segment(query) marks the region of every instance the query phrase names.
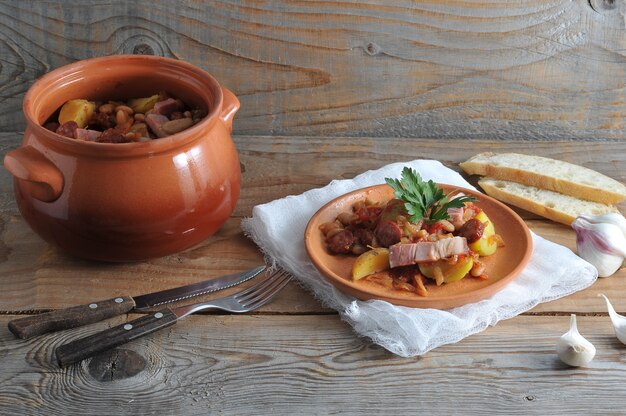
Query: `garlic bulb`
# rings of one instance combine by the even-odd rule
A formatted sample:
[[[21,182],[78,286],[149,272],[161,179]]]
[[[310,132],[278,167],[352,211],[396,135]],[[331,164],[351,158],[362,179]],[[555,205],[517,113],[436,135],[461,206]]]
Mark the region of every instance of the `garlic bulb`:
[[[622,265],[626,256],[626,237],[618,225],[608,222],[602,222],[594,223],[589,220],[589,217],[579,216],[571,225],[577,233],[577,250],[579,256],[593,265],[598,271],[599,277],[607,277],[615,273]],[[591,220],[598,220],[601,216],[597,216]]]
[[[589,215],[591,216],[583,215],[579,216],[579,218],[582,218],[590,222],[595,224],[602,223],[609,223],[617,226],[621,229],[623,234],[626,236],[626,218],[622,215],[618,213],[605,213],[607,214],[595,215]]]
[[[570,328],[568,332],[561,336],[557,343],[556,349],[559,357],[564,363],[574,367],[585,366],[591,362],[596,353],[596,347],[578,333],[576,321],[576,314],[571,314]]]
[[[614,328],[615,333],[620,342],[626,345],[626,317],[621,315],[617,314],[609,300],[604,294],[600,294],[597,296],[601,296],[605,299],[610,317]]]

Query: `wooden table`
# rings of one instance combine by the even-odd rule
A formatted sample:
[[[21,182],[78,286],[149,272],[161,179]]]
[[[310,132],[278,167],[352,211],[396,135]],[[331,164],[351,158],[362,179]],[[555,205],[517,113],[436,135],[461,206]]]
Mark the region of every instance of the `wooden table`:
[[[350,178],[363,171],[390,163],[417,158],[435,158],[458,171],[457,163],[478,152],[487,150],[528,152],[578,163],[626,182],[626,143],[622,141],[532,141],[447,140],[387,138],[292,137],[235,136],[243,171],[243,186],[240,201],[232,218],[215,235],[193,250],[147,262],[115,265],[73,259],[46,244],[28,228],[17,210],[8,173],[0,171],[0,288],[0,414],[199,414],[268,414],[283,415],[344,413],[349,414],[573,414],[588,411],[605,414],[623,414],[626,394],[626,347],[617,341],[599,293],[608,294],[618,311],[626,312],[626,270],[571,296],[548,303],[452,345],[443,346],[417,358],[400,358],[356,335],[333,311],[323,307],[294,282],[273,302],[254,313],[241,316],[216,313],[192,316],[168,329],[65,369],[60,369],[53,358],[53,349],[62,343],[137,317],[131,314],[83,328],[69,330],[25,341],[14,338],[5,327],[9,319],[123,294],[141,294],[252,267],[263,260],[259,250],[241,233],[240,220],[251,214],[252,206],[323,185],[336,178]],[[559,362],[554,351],[557,338],[567,330],[570,313],[577,313],[580,331],[597,347],[598,353],[588,369],[568,368]],[[520,211],[532,230],[553,241],[574,249],[574,233],[566,227]],[[0,134],[2,152],[15,145],[15,134]]]

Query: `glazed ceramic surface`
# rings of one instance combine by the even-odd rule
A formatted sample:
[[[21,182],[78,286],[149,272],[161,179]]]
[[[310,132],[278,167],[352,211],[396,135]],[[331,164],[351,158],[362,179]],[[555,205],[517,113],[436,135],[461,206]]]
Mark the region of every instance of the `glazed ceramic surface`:
[[[133,55],[98,58],[75,63],[46,74],[31,87],[23,101],[27,127],[21,148],[8,153],[3,163],[15,177],[15,194],[22,215],[33,229],[46,240],[77,256],[106,261],[131,261],[166,255],[191,247],[214,233],[227,220],[234,208],[240,191],[240,167],[235,147],[231,139],[232,119],[239,106],[238,99],[207,73],[190,64],[166,58]],[[123,100],[155,94],[163,90],[182,100],[191,107],[200,107],[208,110],[208,116],[192,127],[175,135],[146,142],[115,144],[78,141],[55,134],[41,126],[62,104],[71,99],[84,98],[91,100]]]
[[[348,212],[356,201],[366,198],[376,201],[387,201],[393,197],[393,190],[388,185],[378,185],[354,191],[329,202],[313,216],[307,226],[304,239],[307,251],[316,268],[333,284],[341,290],[361,300],[380,299],[394,304],[413,307],[444,309],[455,307],[474,302],[490,297],[512,280],[521,272],[530,259],[532,252],[532,239],[529,230],[521,218],[512,210],[493,198],[472,190],[441,184],[446,193],[457,190],[477,198],[476,205],[483,209],[495,226],[496,233],[504,239],[505,247],[499,247],[494,255],[480,258],[486,265],[487,280],[476,279],[468,276],[459,281],[436,286],[430,279],[426,279],[429,296],[423,297],[413,293],[387,288],[366,280],[352,281],[351,276],[352,267],[357,256],[330,254],[319,226],[326,222],[333,221],[340,212]]]

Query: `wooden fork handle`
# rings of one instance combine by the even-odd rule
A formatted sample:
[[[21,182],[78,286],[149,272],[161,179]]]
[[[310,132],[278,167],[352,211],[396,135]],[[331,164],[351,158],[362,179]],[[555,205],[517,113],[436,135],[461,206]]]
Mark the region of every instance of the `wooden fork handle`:
[[[50,332],[77,327],[96,322],[126,313],[135,307],[135,303],[132,297],[128,296],[120,296],[115,298],[83,305],[71,307],[50,312],[26,317],[10,321],[8,325],[9,330],[16,336],[22,339],[27,339],[32,337]]]
[[[113,348],[126,343],[142,336],[146,335],[174,324],[178,318],[168,307],[159,311],[120,325],[71,342],[63,345],[57,348],[55,353],[60,367],[64,367],[81,361],[96,354]]]

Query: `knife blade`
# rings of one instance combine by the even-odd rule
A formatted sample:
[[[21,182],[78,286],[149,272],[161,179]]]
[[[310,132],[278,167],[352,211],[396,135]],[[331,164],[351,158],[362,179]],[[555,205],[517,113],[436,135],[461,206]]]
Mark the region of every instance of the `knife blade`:
[[[10,321],[8,325],[9,330],[18,338],[27,339],[50,332],[77,327],[96,322],[115,316],[126,313],[134,309],[139,310],[177,301],[229,288],[251,279],[259,274],[264,270],[266,266],[260,266],[243,272],[226,275],[196,283],[179,287],[133,297],[129,296],[120,296],[110,299],[53,311]]]

